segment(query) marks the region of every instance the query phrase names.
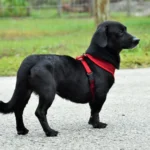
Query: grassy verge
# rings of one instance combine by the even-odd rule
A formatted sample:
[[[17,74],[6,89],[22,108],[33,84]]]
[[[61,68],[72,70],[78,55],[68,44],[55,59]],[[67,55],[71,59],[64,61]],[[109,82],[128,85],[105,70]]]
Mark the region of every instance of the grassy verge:
[[[56,18],[51,19],[25,18],[23,19],[1,19],[0,22],[0,76],[5,76],[16,75],[16,72],[21,62],[27,55],[34,54],[56,53],[57,54],[66,54],[75,57],[83,53],[87,48],[89,44],[94,31],[96,27],[92,19],[75,19],[67,18],[69,19],[64,18],[60,19]],[[111,19],[123,22],[127,26],[129,31],[141,39],[141,41],[138,47],[131,51],[127,50],[123,51],[121,55],[122,61],[121,68],[129,68],[146,67],[150,66],[150,32],[149,27],[150,29],[150,19],[147,17],[132,17],[128,18],[123,15],[112,14]]]

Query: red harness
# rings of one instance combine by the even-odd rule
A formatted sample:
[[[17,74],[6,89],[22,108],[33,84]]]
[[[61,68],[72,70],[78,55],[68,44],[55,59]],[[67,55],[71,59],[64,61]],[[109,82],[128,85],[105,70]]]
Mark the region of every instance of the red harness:
[[[95,95],[95,82],[94,78],[93,73],[87,63],[84,58],[86,57],[88,58],[94,63],[98,66],[102,68],[113,75],[114,77],[115,67],[113,65],[101,59],[94,57],[89,54],[83,54],[83,55],[76,58],[77,60],[81,61],[84,68],[88,76],[90,87],[90,88],[92,95],[94,101]]]

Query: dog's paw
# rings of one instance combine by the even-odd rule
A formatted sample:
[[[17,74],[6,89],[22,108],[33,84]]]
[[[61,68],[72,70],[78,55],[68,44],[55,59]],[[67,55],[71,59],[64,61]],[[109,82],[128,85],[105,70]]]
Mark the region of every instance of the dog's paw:
[[[49,137],[53,137],[58,135],[58,131],[56,131],[52,129],[48,132],[46,132],[46,136]]]
[[[23,129],[19,129],[17,132],[18,135],[25,135],[30,131],[28,129],[24,128]]]
[[[92,128],[106,128],[107,124],[105,123],[99,122],[99,119],[95,118],[97,119],[90,117],[92,118],[90,118],[88,123],[94,127]]]
[[[92,124],[93,128],[106,128],[107,126],[107,124],[106,123],[98,122],[99,123],[94,123]]]

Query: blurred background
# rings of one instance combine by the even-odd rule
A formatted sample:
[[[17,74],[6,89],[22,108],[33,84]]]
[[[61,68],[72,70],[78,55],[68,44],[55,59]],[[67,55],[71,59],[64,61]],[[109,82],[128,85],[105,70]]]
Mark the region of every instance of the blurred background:
[[[110,12],[108,13],[125,13],[128,15],[142,16],[146,16],[150,15],[150,0],[1,0],[0,3],[0,17],[19,17],[28,16],[36,18],[51,18],[60,16],[67,17],[90,17],[94,16],[95,8],[94,4],[95,5],[103,3],[102,5],[109,5],[110,8],[106,10]],[[104,7],[108,7],[106,6],[101,6]]]
[[[98,24],[103,21],[107,20],[111,20],[120,21],[128,27],[128,31],[136,36],[142,40],[136,49],[132,50],[124,50],[121,54],[122,63],[121,64],[121,68],[130,68],[149,67],[150,65],[150,0],[0,0],[0,76],[7,76],[16,75],[16,72],[22,60],[27,56],[31,54],[65,54],[74,57],[83,54],[89,45],[92,36]]]

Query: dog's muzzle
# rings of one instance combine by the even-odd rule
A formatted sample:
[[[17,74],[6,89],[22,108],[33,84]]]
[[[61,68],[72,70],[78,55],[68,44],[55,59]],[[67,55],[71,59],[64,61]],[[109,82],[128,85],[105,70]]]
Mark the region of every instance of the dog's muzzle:
[[[136,45],[139,43],[140,39],[135,37],[133,37],[133,44]]]

